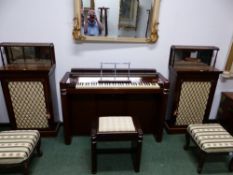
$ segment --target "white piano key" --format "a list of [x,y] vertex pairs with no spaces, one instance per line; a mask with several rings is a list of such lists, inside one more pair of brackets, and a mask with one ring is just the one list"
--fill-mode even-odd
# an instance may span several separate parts
[[159,89],[160,87],[158,83],[141,83],[143,82],[137,83],[99,83],[95,82],[97,83],[92,83],[86,82],[84,83],[80,82],[76,84],[76,89],[83,89],[88,88],[99,89],[103,88],[103,89],[120,88],[118,89],[122,88],[126,88],[125,89],[129,88],[134,89],[138,88],[138,89],[142,88],[140,89]]

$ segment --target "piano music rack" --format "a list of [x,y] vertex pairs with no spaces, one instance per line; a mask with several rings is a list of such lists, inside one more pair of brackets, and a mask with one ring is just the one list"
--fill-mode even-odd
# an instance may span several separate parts
[[[97,82],[102,83],[131,83],[130,76],[130,63],[128,62],[121,63],[111,62],[101,62],[100,67],[100,80]],[[113,79],[109,80],[108,78],[108,80],[104,80],[104,65],[113,65]],[[127,69],[127,79],[118,79],[119,77],[117,74],[118,65],[126,65]]]

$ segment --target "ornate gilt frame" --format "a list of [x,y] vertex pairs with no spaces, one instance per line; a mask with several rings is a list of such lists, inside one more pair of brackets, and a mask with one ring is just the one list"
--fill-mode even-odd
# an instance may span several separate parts
[[233,78],[233,39],[232,37],[232,41],[228,55],[227,62],[226,62],[224,71],[222,75],[222,77],[227,78]]
[[84,41],[91,42],[113,42],[132,43],[154,43],[157,41],[158,37],[158,26],[159,22],[158,21],[160,4],[160,0],[151,0],[153,1],[153,5],[151,13],[152,14],[151,18],[151,22],[150,27],[151,35],[147,38],[140,38],[124,37],[120,37],[100,36],[96,37],[92,36],[87,36],[82,34],[81,31],[81,0],[74,0],[74,21],[73,30],[72,35],[73,33],[73,39],[76,41],[81,41],[86,42]]

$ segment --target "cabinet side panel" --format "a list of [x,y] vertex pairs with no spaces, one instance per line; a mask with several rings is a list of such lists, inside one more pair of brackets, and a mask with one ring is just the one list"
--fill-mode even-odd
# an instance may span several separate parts
[[178,115],[176,121],[176,125],[187,125],[193,123],[202,123],[204,117],[207,104],[210,92],[211,86],[211,82],[202,82],[195,81],[191,82],[183,82],[181,87],[181,91],[179,103],[178,108]]
[[50,89],[52,103],[53,111],[54,119],[52,120],[59,121],[60,121],[59,116],[58,102],[58,98],[57,93],[56,86],[55,73],[54,72],[50,75],[49,79]]
[[9,90],[16,122],[17,129],[18,128],[48,128],[48,123],[46,106],[45,99],[44,88],[42,82],[32,81],[10,81],[8,85]]

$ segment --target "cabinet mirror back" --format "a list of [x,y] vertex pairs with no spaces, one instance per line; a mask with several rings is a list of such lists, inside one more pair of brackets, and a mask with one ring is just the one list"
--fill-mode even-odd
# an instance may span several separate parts
[[171,47],[170,55],[169,66],[178,69],[200,70],[207,70],[215,67],[215,63],[216,61],[217,55],[219,48],[214,46],[181,46],[175,45]]
[[0,44],[1,50],[1,55],[2,61],[4,66],[10,66],[23,65],[28,66],[32,65],[45,66],[51,66],[55,63],[54,48],[52,43],[2,43]]

